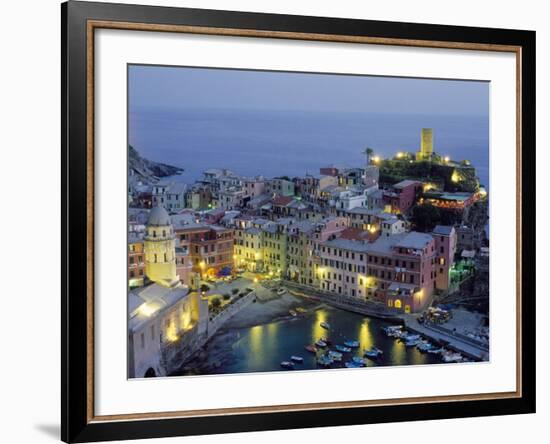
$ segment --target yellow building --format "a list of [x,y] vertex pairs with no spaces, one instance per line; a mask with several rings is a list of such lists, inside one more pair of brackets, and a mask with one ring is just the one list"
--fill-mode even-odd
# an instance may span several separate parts
[[421,145],[420,150],[416,154],[416,161],[428,161],[432,159],[433,153],[433,130],[430,128],[423,128],[421,134]]
[[169,215],[163,207],[157,206],[151,210],[146,227],[146,232],[144,240],[145,264],[145,275],[152,281],[166,287],[172,287],[178,284],[179,280],[176,273],[175,236]]

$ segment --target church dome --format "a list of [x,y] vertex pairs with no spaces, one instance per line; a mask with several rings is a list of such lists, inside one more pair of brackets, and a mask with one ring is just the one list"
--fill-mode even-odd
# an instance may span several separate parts
[[171,221],[169,216],[167,212],[164,208],[165,207],[157,206],[151,210],[147,224],[149,226],[166,226],[171,225]]

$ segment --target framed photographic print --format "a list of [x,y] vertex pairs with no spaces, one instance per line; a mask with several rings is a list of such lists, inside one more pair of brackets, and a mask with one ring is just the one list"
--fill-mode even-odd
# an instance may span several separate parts
[[62,337],[62,440],[78,442],[524,413],[535,412],[535,96],[535,32],[524,31],[68,1],[62,5],[62,188],[63,192]]

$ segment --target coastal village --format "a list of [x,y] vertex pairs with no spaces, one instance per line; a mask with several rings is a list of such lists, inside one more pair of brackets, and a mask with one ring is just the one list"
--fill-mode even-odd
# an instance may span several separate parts
[[[419,147],[413,152],[398,152],[385,159],[372,148],[364,148],[364,165],[342,166],[335,164],[319,165],[319,170],[299,177],[247,177],[226,169],[209,168],[195,184],[178,181],[179,168],[145,160],[130,146],[128,189],[128,299],[129,377],[167,376],[195,357],[228,321],[253,304],[261,308],[263,301],[291,295],[369,317],[388,321],[383,333],[425,353],[438,354],[443,362],[485,361],[489,359],[489,327],[488,320],[489,286],[488,194],[469,161],[452,159],[434,150],[432,128],[421,129]],[[298,368],[303,359],[300,353],[313,353],[319,368],[339,366],[361,367],[382,356],[383,351],[374,346],[356,356],[345,356],[361,346],[355,338],[331,342],[331,325],[325,321],[321,326],[324,334],[285,360],[274,370]],[[288,317],[301,317],[306,311],[306,303],[287,309]]]

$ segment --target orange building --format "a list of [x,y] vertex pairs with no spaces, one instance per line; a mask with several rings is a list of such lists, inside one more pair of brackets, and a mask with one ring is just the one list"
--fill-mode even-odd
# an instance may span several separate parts
[[200,274],[202,278],[210,277],[214,277],[223,270],[233,271],[234,264],[233,255],[234,234],[232,229],[214,225],[197,224],[197,225],[180,228],[175,229],[177,245],[187,249],[192,267],[192,271]]
[[145,268],[144,255],[144,244],[143,239],[138,238],[134,233],[129,233],[128,242],[128,282],[130,288],[140,287],[144,285],[144,272]]

